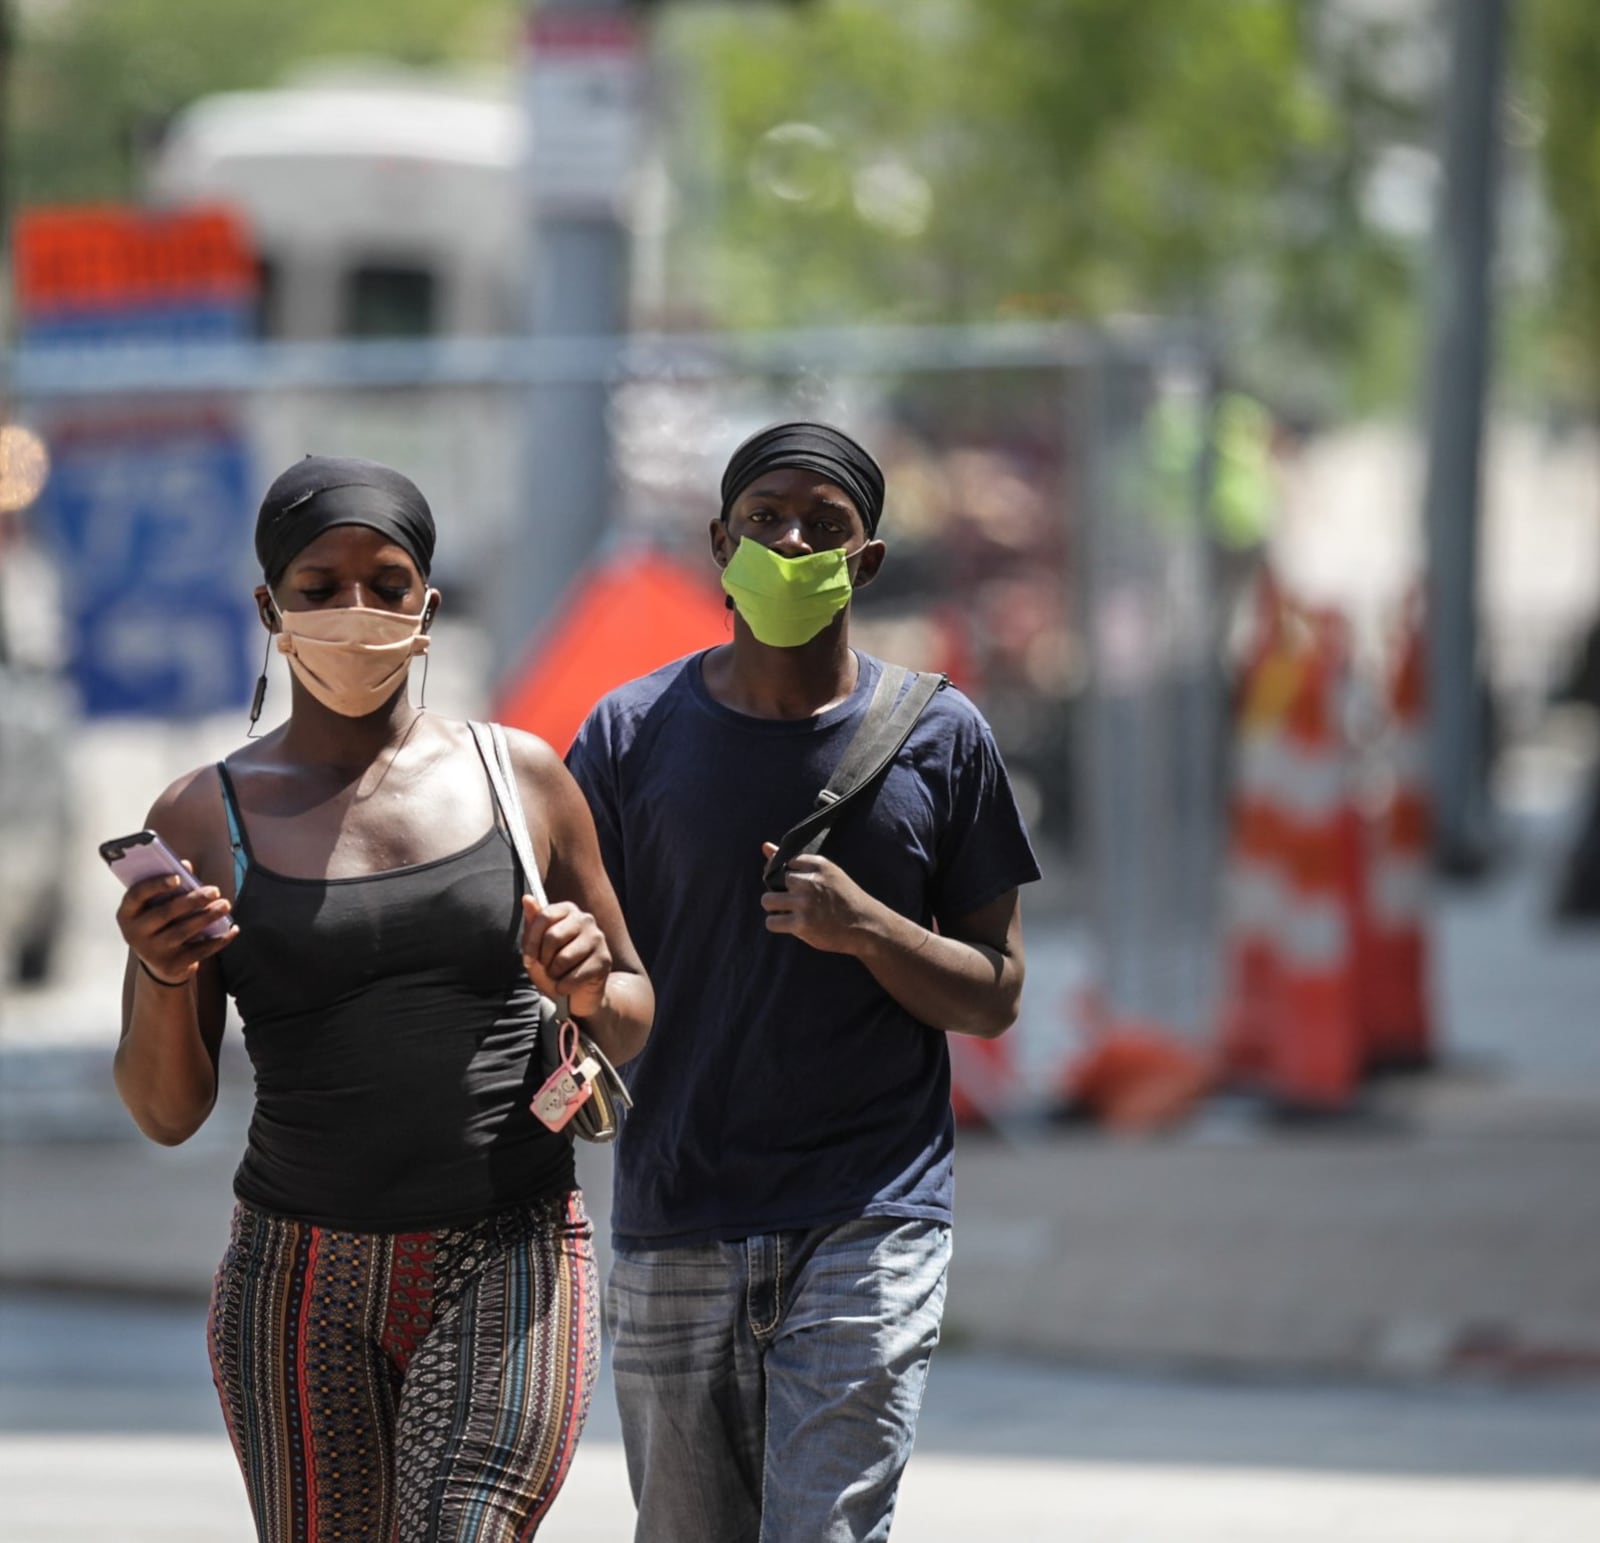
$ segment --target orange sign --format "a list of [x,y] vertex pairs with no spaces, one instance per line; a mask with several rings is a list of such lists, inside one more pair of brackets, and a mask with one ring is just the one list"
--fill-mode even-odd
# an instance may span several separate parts
[[615,555],[584,575],[547,631],[536,640],[525,662],[503,683],[494,711],[501,722],[537,733],[563,755],[595,702],[610,689],[696,650],[727,640],[730,633],[720,588],[670,559],[645,550]]
[[115,204],[25,208],[15,217],[13,263],[18,308],[26,319],[55,313],[247,302],[257,288],[257,269],[247,232],[237,213],[223,206],[197,206],[171,211],[149,211]]

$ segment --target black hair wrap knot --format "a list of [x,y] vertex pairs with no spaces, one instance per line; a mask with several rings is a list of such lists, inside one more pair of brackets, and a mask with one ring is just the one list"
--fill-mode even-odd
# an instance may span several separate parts
[[409,552],[424,580],[429,576],[436,538],[435,522],[426,498],[411,480],[392,468],[359,458],[308,455],[282,473],[269,487],[259,509],[255,534],[255,551],[268,584],[275,584],[294,557],[327,529],[340,525],[363,525],[385,534]]
[[846,492],[858,510],[871,537],[875,537],[884,504],[885,484],[883,472],[871,455],[852,437],[829,425],[805,421],[782,423],[763,429],[745,440],[734,452],[723,475],[721,486],[721,517],[725,522],[736,499],[757,477],[770,470],[795,468],[817,472]]

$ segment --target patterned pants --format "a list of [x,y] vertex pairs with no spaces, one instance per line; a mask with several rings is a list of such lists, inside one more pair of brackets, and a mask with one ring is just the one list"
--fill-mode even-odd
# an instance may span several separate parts
[[213,1374],[262,1543],[510,1543],[533,1536],[565,1478],[589,1408],[598,1362],[597,1284],[590,1224],[577,1191],[464,1226],[425,1233],[387,1235],[333,1231],[237,1206],[229,1245],[214,1283],[208,1330]]

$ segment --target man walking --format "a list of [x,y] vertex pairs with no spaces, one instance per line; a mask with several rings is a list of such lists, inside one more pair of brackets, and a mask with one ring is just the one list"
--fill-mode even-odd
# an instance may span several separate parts
[[884,665],[848,645],[850,596],[880,571],[884,475],[860,444],[829,425],[786,422],[753,435],[731,457],[709,540],[735,615],[732,640],[620,687],[594,708],[568,758],[593,807],[604,858],[657,995],[656,1030],[627,1075],[635,1100],[616,1147],[613,1268],[606,1302],[639,1543],[839,1543],[886,1539],[942,1317],[950,1243],[954,1136],[946,1033],[998,1036],[1015,1020],[1024,972],[1017,888],[1040,875],[987,724],[953,686],[937,691],[880,784],[842,814],[822,853],[792,858],[769,890],[762,873],[782,834],[808,814],[860,725]]

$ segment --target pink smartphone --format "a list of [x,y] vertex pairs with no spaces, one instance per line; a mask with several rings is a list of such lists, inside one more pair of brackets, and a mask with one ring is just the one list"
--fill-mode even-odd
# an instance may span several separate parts
[[[136,833],[102,842],[97,850],[113,872],[127,888],[147,879],[176,873],[185,889],[194,890],[203,887],[156,832],[143,830]],[[232,917],[225,915],[214,920],[201,931],[201,936],[220,938],[227,935],[233,924]]]

